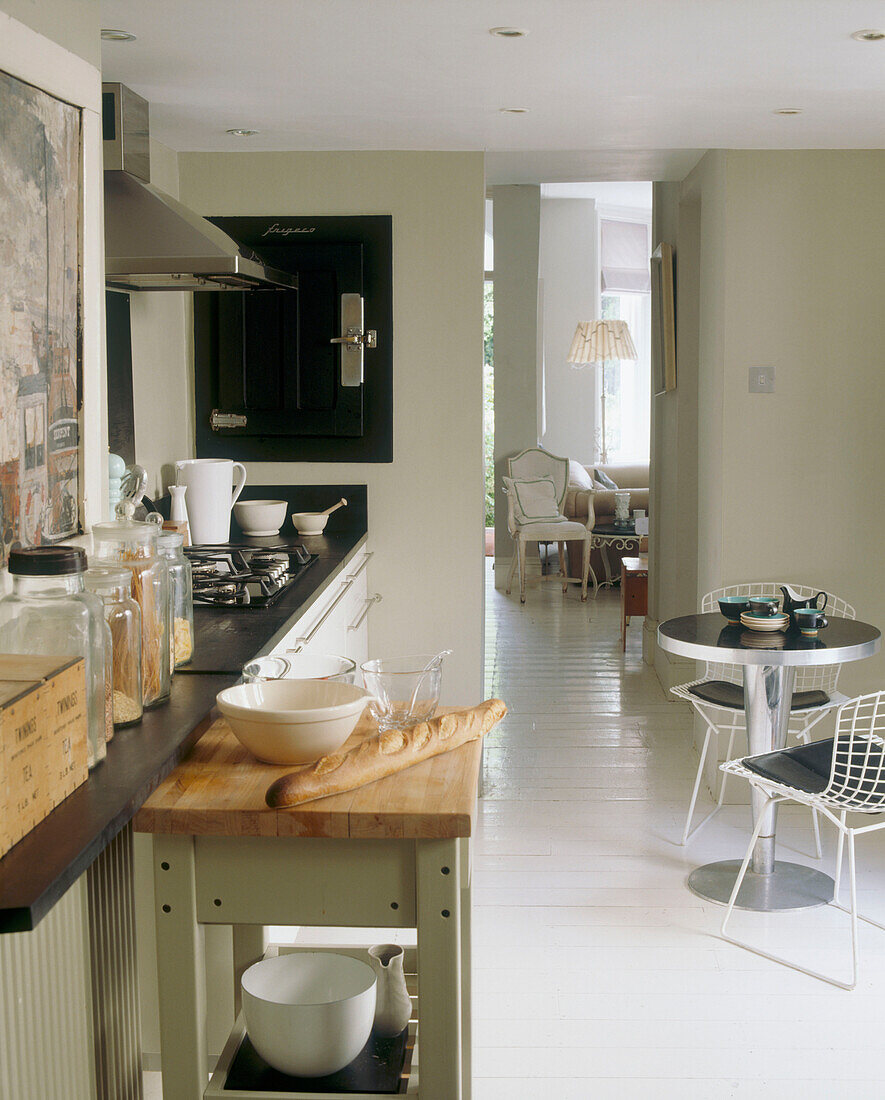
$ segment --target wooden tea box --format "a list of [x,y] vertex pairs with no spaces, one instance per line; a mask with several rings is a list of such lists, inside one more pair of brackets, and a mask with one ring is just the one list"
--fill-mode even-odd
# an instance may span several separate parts
[[26,835],[87,778],[87,729],[84,662],[82,658],[0,654],[0,857]]

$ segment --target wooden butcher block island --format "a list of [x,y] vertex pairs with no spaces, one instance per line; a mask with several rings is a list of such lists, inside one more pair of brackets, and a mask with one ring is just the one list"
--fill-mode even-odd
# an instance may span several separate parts
[[[364,928],[416,928],[420,1002],[416,998],[417,1044],[401,1092],[427,1100],[469,1100],[471,1093],[470,943],[470,838],[474,819],[482,750],[481,739],[359,788],[287,809],[269,809],[264,801],[268,786],[294,768],[260,763],[235,738],[223,718],[215,719],[191,753],[149,798],[135,818],[135,830],[153,834],[153,848],[164,1100],[196,1100],[205,1096],[272,1098],[322,1095],[316,1092],[256,1092],[225,1089],[225,1072],[243,1034],[240,1020],[208,1086],[205,1022],[205,964],[201,924],[232,924],[236,975],[265,953],[264,925]],[[349,749],[377,731],[373,721],[364,716],[344,748]],[[346,1095],[379,1098],[388,1094],[360,1092]]]
[[[139,811],[135,824],[137,831],[195,835],[401,838],[466,837],[472,832],[482,748],[479,740],[352,791],[315,800],[290,809],[270,810],[265,803],[265,791],[276,780],[294,768],[259,762],[233,735],[224,718],[218,717],[191,752]],[[341,751],[347,751],[377,732],[375,721],[364,715]],[[441,713],[455,708],[439,708]]]

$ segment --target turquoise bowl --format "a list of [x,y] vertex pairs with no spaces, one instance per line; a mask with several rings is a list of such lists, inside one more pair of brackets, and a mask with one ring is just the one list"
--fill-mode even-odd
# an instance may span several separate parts
[[730,622],[736,624],[740,623],[740,619],[741,613],[749,610],[749,602],[747,597],[730,596],[721,598],[718,601],[721,614]]

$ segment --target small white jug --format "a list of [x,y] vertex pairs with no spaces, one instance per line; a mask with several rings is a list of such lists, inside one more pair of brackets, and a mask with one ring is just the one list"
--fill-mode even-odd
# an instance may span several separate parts
[[376,1008],[373,1028],[378,1036],[389,1037],[398,1036],[411,1020],[412,1005],[403,971],[403,948],[395,944],[378,944],[368,950],[376,976]]
[[187,486],[187,508],[190,538],[193,544],[211,544],[228,542],[230,536],[230,519],[232,507],[242,492],[246,479],[246,470],[242,464],[228,459],[192,459],[175,461],[176,484]]

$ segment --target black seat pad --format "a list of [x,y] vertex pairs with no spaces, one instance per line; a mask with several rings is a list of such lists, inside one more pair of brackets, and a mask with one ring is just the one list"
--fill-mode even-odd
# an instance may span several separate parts
[[[712,680],[688,687],[688,692],[707,702],[732,709],[744,709],[743,686],[724,681]],[[826,705],[831,700],[823,690],[815,689],[792,693],[791,710],[795,710]]]
[[[816,794],[824,790],[828,784],[832,762],[834,739],[830,738],[758,756],[746,758],[742,761],[748,769],[766,778],[804,792]],[[866,739],[855,741],[849,760],[847,743],[843,740],[837,759],[837,785],[846,785],[856,789],[859,797],[874,795],[885,800],[885,778],[875,782],[871,779],[858,782],[865,771],[874,771],[882,766],[883,750],[877,746],[871,747]]]
[[819,793],[827,787],[832,763],[833,742],[832,738],[744,759],[743,763],[750,770],[768,779],[808,793]]

